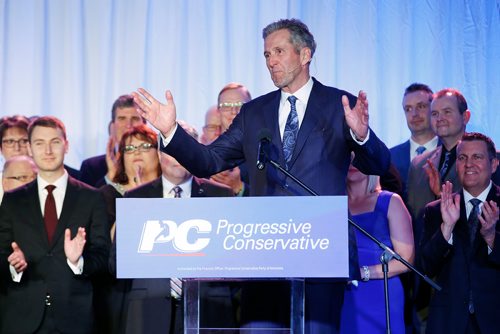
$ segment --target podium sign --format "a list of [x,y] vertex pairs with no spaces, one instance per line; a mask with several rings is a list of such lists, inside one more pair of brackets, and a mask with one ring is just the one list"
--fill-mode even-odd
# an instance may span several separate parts
[[160,278],[171,277],[194,278],[273,278],[296,277],[348,277],[348,241],[347,196],[301,196],[295,197],[190,198],[173,199],[167,198],[133,198],[117,199],[117,278]]

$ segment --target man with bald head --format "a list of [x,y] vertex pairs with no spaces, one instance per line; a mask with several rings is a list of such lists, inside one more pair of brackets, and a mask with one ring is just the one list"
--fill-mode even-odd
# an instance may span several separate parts
[[15,156],[9,159],[5,162],[2,177],[2,184],[4,191],[8,191],[12,190],[29,182],[33,181],[36,177],[38,169],[32,158],[28,156],[20,155],[22,156]]

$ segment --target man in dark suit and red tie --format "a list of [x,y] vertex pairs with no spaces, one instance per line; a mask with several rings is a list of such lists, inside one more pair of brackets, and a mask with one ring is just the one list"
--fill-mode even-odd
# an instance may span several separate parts
[[2,283],[0,290],[0,299],[1,333],[91,333],[93,324],[92,298],[93,292],[90,277],[107,269],[108,256],[110,244],[109,235],[105,229],[107,217],[103,196],[89,186],[72,178],[64,168],[64,157],[68,149],[68,145],[64,124],[55,117],[46,116],[38,118],[31,123],[28,129],[29,152],[39,169],[37,179],[14,190],[5,193],[0,210],[0,276]]
[[421,261],[424,272],[430,276],[437,276],[437,283],[442,287],[442,291],[436,291],[431,301],[426,333],[498,333],[500,326],[500,290],[498,286],[500,279],[500,248],[498,244],[500,236],[499,214],[500,188],[491,181],[491,176],[498,167],[499,162],[496,156],[495,146],[489,137],[479,133],[465,133],[457,147],[456,171],[463,188],[456,193],[452,193],[452,184],[448,181],[443,185],[440,200],[431,203],[425,207],[423,238],[421,244],[422,254]]
[[[162,141],[161,150],[173,156],[197,177],[205,177],[247,162],[249,169],[250,196],[289,196],[309,194],[290,179],[269,165],[262,170],[253,167],[257,159],[260,136],[265,128],[271,133],[269,157],[278,162],[320,195],[346,195],[346,178],[352,150],[356,156],[354,163],[363,173],[381,175],[387,172],[390,162],[389,150],[368,126],[368,104],[365,92],[360,92],[357,98],[345,91],[325,86],[310,76],[309,67],[316,48],[314,38],[305,24],[295,19],[284,19],[270,24],[263,31],[265,60],[273,82],[279,89],[244,104],[228,130],[209,146],[199,144],[177,125],[175,104],[171,93],[166,91],[167,104],[161,103],[142,88],[133,94],[142,116],[161,132]],[[306,279],[305,324],[305,333],[337,333],[346,279]],[[273,306],[284,307],[283,299],[264,294],[257,307],[264,308]],[[356,252],[351,252],[351,269],[359,275]]]

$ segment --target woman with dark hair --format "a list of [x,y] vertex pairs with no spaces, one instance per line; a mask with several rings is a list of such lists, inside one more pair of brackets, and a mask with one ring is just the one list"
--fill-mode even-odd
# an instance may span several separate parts
[[110,225],[115,222],[116,212],[116,198],[122,198],[124,193],[142,184],[152,181],[161,175],[161,169],[157,149],[158,145],[156,133],[146,125],[141,124],[133,127],[123,134],[119,144],[116,171],[111,183],[99,188],[106,198]]
[[[141,123],[131,128],[123,134],[119,144],[115,175],[111,178],[112,182],[101,187],[100,190],[103,194],[107,203],[108,222],[109,226],[108,230],[113,241],[115,235],[116,203],[116,198],[122,198],[125,192],[135,188],[140,185],[157,179],[162,174],[157,149],[157,135],[151,128]],[[125,293],[129,288],[129,280],[116,280],[115,276],[107,274],[96,280],[94,286],[95,293],[94,298],[94,305],[96,317],[96,324],[95,333],[119,333],[121,318],[121,308]],[[109,261],[116,261],[113,257]]]

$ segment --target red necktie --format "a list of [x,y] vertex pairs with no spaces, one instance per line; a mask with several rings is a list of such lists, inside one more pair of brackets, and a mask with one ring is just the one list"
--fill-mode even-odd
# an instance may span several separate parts
[[45,202],[44,213],[44,221],[47,234],[49,242],[49,245],[52,241],[53,236],[58,222],[55,201],[53,194],[53,190],[56,188],[54,185],[49,185],[44,188],[48,191],[48,194]]

